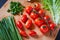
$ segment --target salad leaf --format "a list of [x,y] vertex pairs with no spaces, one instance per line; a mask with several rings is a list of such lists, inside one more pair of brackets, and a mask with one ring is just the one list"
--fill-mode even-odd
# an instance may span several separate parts
[[53,21],[57,24],[60,24],[60,0],[43,0],[40,2],[42,2],[44,6],[42,7],[45,9],[49,10],[51,13]]

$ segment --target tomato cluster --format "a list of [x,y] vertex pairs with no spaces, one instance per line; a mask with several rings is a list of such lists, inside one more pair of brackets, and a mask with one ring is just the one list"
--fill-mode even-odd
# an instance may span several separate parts
[[[27,15],[26,14],[22,15],[21,20],[25,25],[24,26],[28,29],[29,29],[33,26],[31,25],[35,24],[39,27],[37,28],[40,28],[40,31],[44,34],[48,33],[50,29],[51,30],[53,31],[55,29],[56,25],[55,22],[54,24],[49,15],[45,15],[45,10],[40,7],[42,6],[38,3],[37,3],[33,6],[35,7],[29,6],[28,5],[25,9],[25,11],[28,15],[29,17],[30,15],[30,18],[33,18],[32,19],[31,21],[31,19],[30,20],[28,16],[27,18]],[[20,30],[20,34],[25,37],[27,36],[26,32],[22,29],[23,27],[22,23],[19,21],[15,24],[17,24],[17,26]],[[30,31],[29,34],[31,36],[35,36],[37,33],[34,31]],[[35,23],[32,22],[33,19],[34,22]]]

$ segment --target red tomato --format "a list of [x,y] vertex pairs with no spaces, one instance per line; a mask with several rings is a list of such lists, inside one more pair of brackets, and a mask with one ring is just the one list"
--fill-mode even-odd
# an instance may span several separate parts
[[18,28],[22,29],[23,27],[22,23],[21,23],[19,20],[16,24]]
[[31,36],[36,36],[37,35],[35,31],[30,31],[29,34]]
[[50,17],[47,15],[43,18],[48,21],[50,20]]
[[42,33],[46,34],[49,30],[48,26],[44,24],[45,25],[41,25],[40,30]]
[[29,14],[30,14],[33,8],[31,6],[27,6],[29,7],[26,7],[25,11]]
[[53,30],[54,30],[54,29],[56,26],[56,24],[52,23],[50,25],[50,29]]
[[35,24],[40,27],[41,25],[45,23],[44,20],[39,19],[38,17],[36,20],[35,18]]
[[40,11],[39,9],[39,14],[40,16],[44,16],[45,14],[45,12],[42,8]]
[[23,23],[24,22],[25,23],[26,22],[28,18],[27,19],[27,15],[22,15],[21,19]]
[[30,14],[30,16],[33,20],[34,19],[38,18],[38,14],[37,14],[33,12]]
[[26,24],[25,25],[28,30],[32,25],[32,20],[27,20]]
[[20,35],[21,35],[25,37],[27,37],[27,35],[25,31],[21,30],[20,31]]
[[37,11],[40,9],[41,5],[39,3],[35,3],[35,8],[33,8]]
[[49,20],[48,22],[49,24],[52,23],[52,20]]

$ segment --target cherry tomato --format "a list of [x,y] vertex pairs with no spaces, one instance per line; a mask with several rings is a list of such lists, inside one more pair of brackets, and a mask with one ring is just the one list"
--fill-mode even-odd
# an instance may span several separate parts
[[25,11],[29,14],[30,14],[33,8],[31,6],[27,6],[29,7],[26,7]]
[[27,19],[27,15],[22,15],[22,19],[21,17],[22,22],[26,23],[24,22],[26,22],[28,18]]
[[54,29],[56,26],[56,24],[52,23],[50,25],[50,29],[53,30],[54,30]]
[[27,35],[25,31],[21,30],[20,31],[20,35],[21,35],[25,37],[27,37]]
[[36,36],[37,35],[35,31],[30,31],[29,34],[31,36]]
[[45,25],[41,25],[40,30],[42,33],[46,34],[49,30],[48,26],[44,24]]
[[45,17],[44,15],[44,19],[48,21],[50,20],[50,18],[47,14]]
[[31,28],[32,24],[32,20],[27,20],[26,24],[25,25],[27,29]]
[[36,19],[35,20],[35,24],[40,27],[41,25],[45,23],[44,20],[38,18]]
[[37,17],[38,19],[38,14],[37,14],[33,12],[30,14],[30,17],[35,20]]
[[45,12],[42,8],[40,11],[39,9],[39,14],[40,16],[44,16],[45,14]]
[[49,24],[52,23],[52,20],[49,20],[48,22]]
[[40,9],[41,5],[39,3],[35,3],[35,8],[33,8],[37,11]]
[[23,27],[22,23],[21,23],[19,20],[16,24],[18,28],[22,29]]

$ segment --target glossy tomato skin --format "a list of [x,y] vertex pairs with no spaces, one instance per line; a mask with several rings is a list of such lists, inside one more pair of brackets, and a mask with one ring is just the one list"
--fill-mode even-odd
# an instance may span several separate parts
[[43,24],[45,25],[41,25],[40,30],[43,34],[44,34],[48,33],[49,29],[47,25]]
[[36,32],[31,30],[29,33],[30,36],[36,36],[38,34]]
[[17,21],[16,24],[18,28],[22,29],[23,27],[22,23],[19,21]]
[[50,29],[53,31],[55,29],[56,25],[57,24],[51,23],[50,25]]
[[50,20],[50,18],[47,14],[45,17],[44,15],[44,19],[48,21]]
[[40,9],[41,5],[39,3],[35,3],[35,8],[33,8],[37,11]]
[[50,24],[54,22],[51,20],[48,21],[49,25]]
[[25,31],[21,30],[20,31],[20,35],[21,35],[25,37],[27,37],[27,35]]
[[38,18],[36,19],[35,20],[35,24],[40,27],[41,25],[45,23],[45,21]]
[[33,12],[30,14],[30,17],[35,20],[37,17],[38,19],[38,14],[37,14]]
[[27,15],[22,15],[21,19],[23,23],[24,22],[25,23],[26,22],[28,18],[27,19]]
[[25,10],[27,13],[28,14],[30,14],[33,9],[31,6],[27,6]]
[[44,17],[45,15],[45,10],[41,9],[42,10],[38,10],[40,11],[38,12],[40,16]]
[[30,29],[32,25],[32,20],[30,20],[28,19],[25,25],[27,29]]

